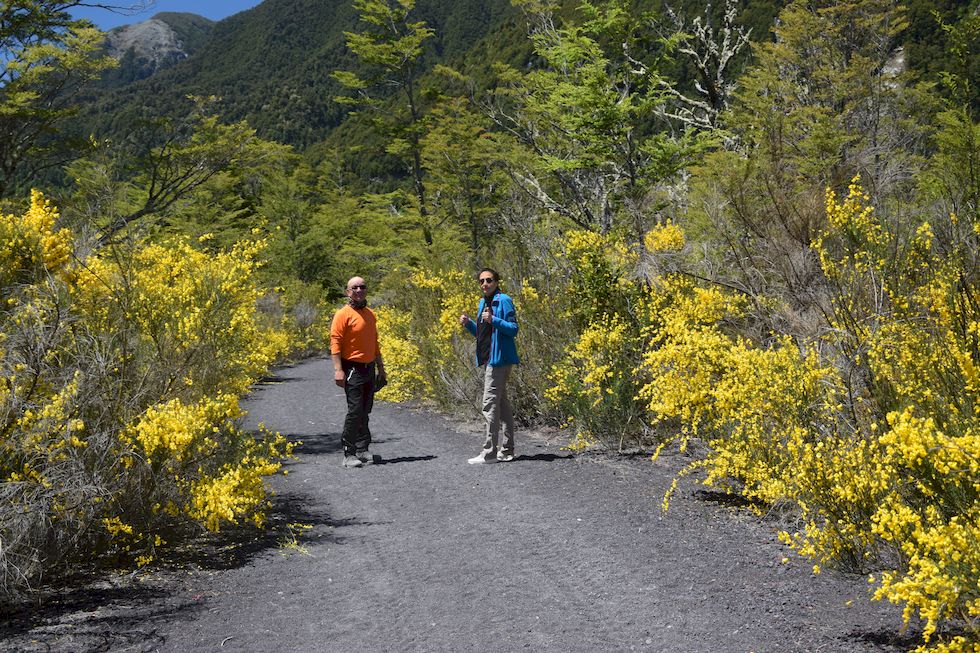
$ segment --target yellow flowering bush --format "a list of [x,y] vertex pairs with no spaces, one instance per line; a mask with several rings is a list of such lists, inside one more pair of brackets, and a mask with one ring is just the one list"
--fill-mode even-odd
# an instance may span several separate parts
[[57,210],[36,190],[31,193],[30,208],[22,215],[0,215],[0,287],[7,291],[15,283],[28,283],[38,278],[40,273],[53,273],[63,269],[68,262],[72,252],[72,236],[67,229],[56,229],[56,222],[59,216]]
[[220,393],[216,398],[206,398],[194,404],[186,405],[178,398],[148,408],[142,417],[123,434],[123,438],[137,448],[145,459],[152,461],[160,461],[166,472],[175,473],[188,461],[209,456],[218,444],[211,438],[213,426],[242,416],[236,396]]
[[966,429],[963,433],[951,436],[939,429],[934,419],[917,417],[913,408],[888,415],[889,431],[882,436],[883,466],[891,475],[888,491],[874,518],[874,533],[887,542],[896,544],[907,561],[907,568],[883,571],[875,597],[905,604],[904,616],[907,622],[915,611],[926,620],[924,636],[927,642],[944,620],[959,617],[973,627],[972,636],[977,636],[976,626],[980,620],[980,593],[974,584],[980,573],[980,435],[975,427]]
[[583,330],[592,322],[605,316],[620,315],[627,316],[631,314],[630,302],[637,296],[638,286],[633,274],[638,260],[636,252],[626,245],[623,239],[614,234],[601,234],[591,231],[573,230],[566,233],[556,244],[555,258],[568,278],[567,290],[572,294],[565,306],[563,318],[572,320],[577,329]]
[[644,404],[637,396],[641,376],[636,371],[636,363],[642,349],[641,322],[636,312],[642,301],[639,284],[634,276],[638,256],[616,235],[574,230],[569,232],[557,243],[555,258],[569,282],[557,291],[561,300],[553,311],[551,319],[564,325],[562,349],[547,373],[546,408],[564,426],[573,427],[572,448],[583,448],[595,443],[613,444],[621,449],[627,438],[633,439],[646,433]]
[[679,251],[683,249],[686,241],[684,231],[679,226],[668,220],[668,221],[655,227],[646,233],[644,240],[644,244],[648,252],[656,252]]
[[459,337],[461,333],[459,318],[462,313],[475,313],[474,294],[472,290],[472,276],[458,270],[447,271],[440,274],[433,274],[421,269],[415,269],[410,282],[420,291],[426,291],[438,304],[431,307],[438,319],[428,328],[418,323],[417,327],[428,332],[426,340],[434,347],[425,353],[433,358],[433,363],[438,368],[446,365],[458,358],[458,353],[454,348],[454,343]]
[[712,389],[719,376],[727,369],[727,360],[733,341],[720,327],[721,318],[739,315],[742,303],[737,298],[714,289],[701,288],[686,278],[672,276],[655,280],[644,304],[647,346],[643,358],[643,364],[651,379],[640,389],[639,396],[646,401],[654,423],[673,419],[679,424],[683,444],[689,436],[698,434],[703,424],[712,422]]
[[434,271],[419,267],[406,272],[404,285],[395,292],[396,302],[379,310],[379,336],[390,384],[378,397],[398,401],[410,399],[429,401],[448,406],[467,401],[473,393],[470,384],[474,377],[470,337],[459,324],[460,314],[474,312],[476,308],[472,276],[460,270]]
[[871,442],[876,454],[854,474],[883,478],[877,505],[868,525],[871,535],[895,552],[903,564],[880,572],[876,597],[905,605],[906,622],[916,613],[927,622],[922,635],[928,646],[943,621],[956,618],[965,624],[968,636],[937,643],[937,650],[973,650],[980,639],[980,601],[977,515],[980,511],[980,438],[976,429],[980,405],[976,373],[980,357],[976,345],[980,308],[971,298],[977,297],[977,278],[969,268],[979,244],[975,232],[957,229],[954,215],[941,231],[950,235],[940,242],[928,221],[913,226],[904,238],[881,227],[882,234],[862,246],[851,233],[870,229],[868,199],[855,178],[844,201],[828,193],[828,216],[835,216],[830,229],[816,244],[827,276],[844,289],[835,299],[831,341],[837,349],[850,355],[851,363],[866,381],[858,399],[871,408],[856,412],[849,425]]
[[815,350],[803,351],[787,336],[760,345],[736,334],[733,322],[745,314],[746,300],[715,288],[703,288],[687,278],[673,276],[659,279],[653,285],[646,306],[649,338],[643,360],[649,381],[640,390],[653,422],[675,424],[677,434],[663,443],[660,450],[672,440],[678,440],[683,451],[694,436],[707,444],[707,458],[693,462],[681,475],[697,469],[706,470],[705,482],[768,504],[786,501],[799,468],[799,452],[814,445],[812,428],[827,407],[827,387],[833,383],[833,370],[821,365]]
[[573,428],[573,448],[582,448],[592,443],[604,441],[618,442],[621,448],[626,437],[640,430],[640,422],[643,417],[642,404],[635,399],[637,388],[633,367],[639,348],[638,329],[631,327],[621,316],[610,316],[590,324],[568,348],[564,357],[553,366],[548,378],[550,385],[545,391],[545,398],[557,407],[564,419],[564,426]]
[[187,493],[190,502],[185,506],[186,515],[204,524],[207,529],[217,532],[224,523],[238,524],[241,517],[248,516],[255,525],[261,527],[265,522],[265,510],[269,505],[264,478],[275,474],[281,467],[280,459],[285,455],[290,455],[292,448],[281,434],[274,434],[260,442],[253,439],[250,434],[239,432],[231,425],[226,425],[237,436],[239,452],[232,461],[191,481]]
[[329,347],[329,332],[332,313],[318,296],[321,289],[297,282],[287,288],[274,290],[266,293],[259,301],[260,315],[264,318],[258,321],[264,328],[287,335],[288,345],[280,354],[279,361],[309,357],[325,350]]
[[292,447],[279,434],[242,432],[236,425],[242,415],[237,398],[291,343],[283,330],[260,326],[256,305],[261,293],[255,279],[263,242],[242,242],[226,252],[206,254],[182,241],[105,249],[83,261],[73,260],[71,233],[56,228],[57,212],[36,192],[24,216],[5,216],[0,225],[7,246],[0,251],[0,376],[0,487],[6,500],[0,510],[0,595],[11,596],[56,565],[106,550],[139,556],[138,564],[146,564],[163,541],[159,532],[190,521],[212,530],[245,518],[261,523],[267,502],[264,478],[276,472]]
[[435,392],[431,379],[426,376],[426,372],[419,346],[411,337],[411,314],[397,309],[385,307],[377,310],[379,343],[382,351],[385,366],[390,383],[377,394],[379,399],[398,402],[415,398],[420,399],[431,397]]
[[[829,328],[818,342],[802,345],[783,335],[761,344],[737,335],[740,301],[716,290],[700,288],[690,281],[667,277],[652,284],[645,368],[651,379],[641,392],[654,420],[676,419],[682,441],[697,434],[707,445],[707,455],[690,467],[706,469],[705,482],[739,492],[766,505],[787,504],[799,511],[799,529],[781,534],[782,540],[821,565],[836,564],[855,569],[874,569],[875,597],[904,605],[906,622],[916,615],[924,620],[922,651],[975,651],[980,639],[980,546],[980,438],[978,434],[978,325],[977,280],[968,265],[978,248],[976,233],[922,223],[901,230],[880,220],[856,178],[843,199],[827,193],[827,228],[813,244],[830,289]],[[965,634],[945,639],[936,635],[948,620],[957,620]],[[936,233],[957,235],[940,242]]]
[[237,243],[230,251],[211,255],[196,250],[185,242],[150,244],[134,252],[127,271],[117,270],[118,278],[127,273],[130,292],[126,297],[125,316],[153,343],[154,355],[160,358],[177,360],[212,357],[221,360],[221,367],[204,365],[190,366],[180,382],[189,385],[198,383],[206,387],[240,393],[289,345],[286,337],[276,330],[261,331],[257,323],[255,306],[260,294],[254,278],[257,257],[264,246],[263,241]]

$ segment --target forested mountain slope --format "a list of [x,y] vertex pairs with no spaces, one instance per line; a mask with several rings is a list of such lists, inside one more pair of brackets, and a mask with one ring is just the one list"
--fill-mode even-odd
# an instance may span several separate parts
[[[342,32],[358,29],[357,16],[349,0],[267,0],[254,8],[213,24],[191,14],[159,14],[153,18],[173,28],[190,56],[151,67],[134,54],[124,55],[121,67],[105,74],[103,84],[92,93],[79,120],[78,130],[109,138],[128,133],[138,119],[181,114],[185,110],[187,95],[220,96],[219,111],[226,121],[245,119],[264,137],[303,149],[322,141],[344,120],[346,109],[332,100],[341,90],[330,73],[355,65]],[[526,65],[530,51],[521,14],[506,0],[419,0],[413,16],[435,30],[422,61],[426,69],[437,63],[450,63],[479,74],[494,60]],[[907,4],[909,25],[905,32],[905,65],[936,79],[948,66],[939,19],[953,24],[972,13],[971,3],[960,0],[913,0]],[[768,41],[773,20],[785,0],[746,0],[740,9],[739,22],[751,30],[753,41]],[[652,8],[665,16],[668,9],[689,20],[705,11],[703,3],[690,0],[636,0],[636,11]],[[331,139],[335,143],[363,139],[365,131],[354,126]],[[679,79],[681,87],[692,74],[682,60],[667,71]],[[709,8],[718,21],[723,2]],[[565,2],[571,12],[579,2]]]
[[[82,120],[96,134],[110,136],[127,132],[139,118],[176,114],[184,110],[186,95],[220,96],[219,112],[226,121],[246,119],[263,137],[303,148],[318,141],[342,120],[345,110],[332,99],[341,91],[330,75],[335,70],[352,64],[343,33],[357,28],[357,16],[349,0],[266,0],[262,4],[217,23],[205,44],[193,56],[164,71],[106,94],[93,95]],[[458,57],[515,11],[507,0],[423,0],[416,5],[417,15],[437,31],[426,64]]]

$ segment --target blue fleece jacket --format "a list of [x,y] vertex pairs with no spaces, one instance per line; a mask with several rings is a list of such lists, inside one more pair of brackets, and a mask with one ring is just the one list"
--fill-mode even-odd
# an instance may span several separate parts
[[[492,332],[490,356],[488,362],[489,366],[497,366],[518,364],[519,360],[514,339],[518,331],[516,312],[512,299],[507,295],[499,291],[492,297]],[[470,333],[475,337],[477,332],[477,324],[471,319],[465,326]],[[476,315],[482,315],[486,299],[481,297]]]

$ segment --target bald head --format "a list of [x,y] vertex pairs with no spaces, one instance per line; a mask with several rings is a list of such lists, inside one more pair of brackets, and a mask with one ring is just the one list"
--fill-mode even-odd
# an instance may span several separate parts
[[351,278],[348,282],[344,293],[350,298],[355,305],[363,305],[366,300],[367,288],[365,280],[358,276],[356,276]]

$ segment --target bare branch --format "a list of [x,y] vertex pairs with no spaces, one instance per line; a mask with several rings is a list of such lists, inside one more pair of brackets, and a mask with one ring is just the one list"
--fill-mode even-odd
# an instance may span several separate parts
[[663,116],[700,129],[712,129],[716,126],[718,116],[727,106],[736,86],[733,76],[728,68],[733,59],[749,42],[750,30],[736,24],[738,0],[727,0],[722,26],[717,31],[711,24],[711,5],[707,4],[704,15],[695,18],[688,28],[684,19],[667,4],[666,11],[676,30],[685,35],[678,51],[686,56],[698,73],[695,88],[702,98],[692,98],[670,89],[677,109],[664,109]]

